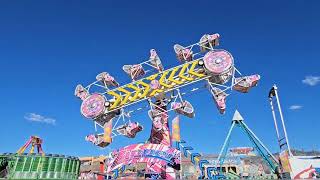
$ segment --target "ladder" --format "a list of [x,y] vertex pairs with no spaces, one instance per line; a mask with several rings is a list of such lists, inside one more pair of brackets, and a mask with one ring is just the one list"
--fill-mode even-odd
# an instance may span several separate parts
[[[276,85],[274,85],[271,89],[269,93],[269,99],[272,113],[274,121],[275,129],[276,129],[277,139],[279,144],[280,152],[286,151],[287,150],[289,154],[289,156],[293,156],[291,150],[289,143],[288,137],[284,120],[280,103],[280,101],[278,93],[278,89]],[[277,118],[276,114],[276,110],[274,106],[277,106],[278,111],[277,111],[279,116],[280,116],[281,125],[282,125],[281,131],[279,131],[278,121]]]

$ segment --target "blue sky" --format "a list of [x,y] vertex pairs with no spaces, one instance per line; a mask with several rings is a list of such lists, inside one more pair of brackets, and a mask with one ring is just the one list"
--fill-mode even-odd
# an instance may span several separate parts
[[[150,48],[156,48],[166,69],[179,64],[172,49],[175,43],[186,45],[196,43],[204,33],[219,33],[221,37],[221,47],[233,53],[237,67],[245,74],[259,73],[263,78],[257,87],[248,94],[242,94],[235,92],[227,99],[227,114],[220,116],[208,92],[204,91],[188,98],[195,105],[197,114],[195,119],[183,118],[181,124],[182,138],[200,152],[217,153],[221,147],[228,130],[233,113],[237,108],[248,124],[273,152],[278,150],[274,128],[267,95],[270,88],[274,83],[278,85],[289,136],[293,147],[307,149],[320,149],[319,138],[320,134],[319,129],[320,70],[319,51],[320,13],[318,9],[320,2],[315,0],[303,1],[238,1],[198,1],[85,1],[0,1],[0,79],[1,109],[0,152],[13,152],[23,145],[30,135],[40,135],[44,140],[44,152],[74,155],[95,155],[104,154],[113,149],[130,144],[144,141],[149,137],[151,122],[144,113],[133,117],[144,125],[145,130],[133,140],[121,137],[115,139],[108,149],[98,149],[84,140],[84,136],[95,131],[91,121],[82,117],[79,110],[81,102],[72,94],[77,83],[87,84],[93,81],[98,73],[106,70],[116,77],[121,84],[129,82],[129,78],[121,70],[122,65],[136,63],[146,59]],[[243,145],[247,141],[240,133],[231,138],[234,145]],[[26,120],[30,112],[40,122]]]

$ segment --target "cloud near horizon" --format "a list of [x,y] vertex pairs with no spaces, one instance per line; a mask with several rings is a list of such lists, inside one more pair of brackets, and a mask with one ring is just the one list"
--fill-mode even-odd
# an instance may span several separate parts
[[48,117],[43,116],[39,114],[33,113],[28,113],[26,114],[25,114],[24,118],[29,121],[43,123],[54,125],[56,124],[56,119],[55,119]]
[[320,83],[320,76],[306,76],[304,80],[302,80],[302,83],[306,84],[310,86],[314,86]]
[[302,109],[303,106],[299,105],[292,105],[288,108],[291,110],[297,110]]

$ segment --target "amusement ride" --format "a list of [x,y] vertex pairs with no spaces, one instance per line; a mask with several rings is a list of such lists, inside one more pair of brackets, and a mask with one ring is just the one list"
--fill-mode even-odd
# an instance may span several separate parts
[[[120,85],[112,75],[106,72],[98,74],[95,81],[85,86],[80,84],[76,86],[75,94],[82,102],[80,110],[82,115],[94,122],[96,133],[86,136],[86,140],[100,147],[106,147],[116,140],[116,136],[124,136],[130,138],[135,138],[136,134],[145,129],[139,122],[130,121],[132,113],[140,113],[143,108],[148,108],[148,115],[152,122],[152,126],[150,136],[146,143],[130,145],[112,152],[107,160],[107,168],[106,173],[115,177],[126,165],[138,163],[146,163],[145,171],[149,174],[163,178],[172,179],[176,178],[175,171],[180,169],[181,154],[188,156],[187,152],[191,152],[192,147],[181,145],[186,142],[180,139],[180,121],[179,116],[172,118],[172,132],[169,128],[169,112],[173,111],[177,114],[191,118],[195,117],[195,108],[186,98],[184,88],[190,86],[192,92],[203,87],[202,81],[211,95],[220,114],[224,114],[226,110],[226,100],[233,89],[246,94],[252,87],[256,86],[261,76],[257,74],[245,76],[236,68],[233,56],[226,50],[217,48],[220,38],[220,34],[204,34],[197,43],[187,46],[175,44],[173,48],[180,65],[165,70],[156,49],[151,49],[149,59],[138,64],[128,65],[123,65],[123,71],[131,80],[129,84]],[[205,173],[203,167],[206,161],[201,159],[200,153],[190,153],[191,162],[200,167],[202,177]],[[240,125],[250,137],[254,137],[241,119],[233,120],[233,126]],[[253,141],[257,146],[262,147],[255,137]],[[103,129],[103,133],[98,133],[98,128]],[[223,150],[218,159],[223,159]],[[214,168],[210,170],[217,171]],[[212,174],[220,174],[216,172]]]
[[17,152],[17,154],[21,155],[31,144],[30,152],[28,153],[34,153],[34,149],[36,145],[37,148],[37,153],[39,154],[43,154],[44,156],[44,153],[42,149],[42,144],[43,140],[40,137],[36,136],[31,136],[27,142],[20,148],[19,149]]
[[[30,137],[23,146],[20,147],[16,153],[8,153],[0,154],[0,179],[77,179],[79,175],[80,169],[80,162],[79,158],[73,156],[69,156],[58,154],[45,154],[42,148],[43,141],[40,137],[36,136],[30,136]],[[29,147],[30,149],[28,153],[25,152]]]

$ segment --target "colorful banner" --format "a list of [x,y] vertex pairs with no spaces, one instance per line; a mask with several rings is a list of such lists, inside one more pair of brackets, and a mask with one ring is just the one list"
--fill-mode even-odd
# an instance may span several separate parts
[[104,124],[104,137],[103,135],[104,139],[104,142],[109,143],[113,142],[112,141],[111,134],[112,136],[112,118],[110,121]]
[[[241,163],[241,159],[238,155],[238,157],[236,156],[232,156],[234,157],[226,157],[224,160],[224,164],[235,165],[241,165],[242,161]],[[207,161],[211,164],[219,164],[220,162],[216,159],[211,159]]]
[[172,121],[172,141],[177,141],[179,142],[181,138],[180,135],[180,120],[179,116],[176,116]]
[[160,144],[133,144],[112,152],[111,157],[107,162],[108,166],[107,173],[108,173],[125,165],[132,164],[140,163],[144,162],[147,163],[147,171],[152,172],[161,172],[165,166],[169,166],[174,167],[180,164],[180,154],[181,152],[174,148]]
[[254,148],[250,147],[238,147],[234,148],[230,148],[230,152],[234,155],[247,156],[253,156],[255,155],[254,150]]
[[279,156],[281,162],[283,173],[289,173],[291,172],[291,168],[289,160],[289,155],[287,149],[286,151],[282,151]]

